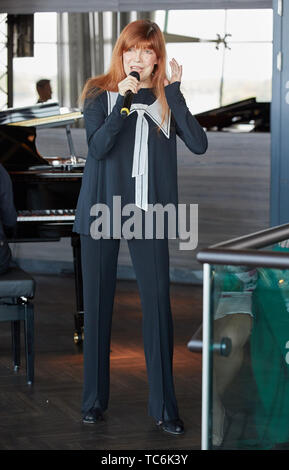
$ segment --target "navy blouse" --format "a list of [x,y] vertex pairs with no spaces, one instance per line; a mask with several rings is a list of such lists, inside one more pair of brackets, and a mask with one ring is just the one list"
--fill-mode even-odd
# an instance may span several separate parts
[[[136,190],[136,182],[132,172],[138,112],[131,112],[125,119],[120,115],[120,111],[123,106],[124,97],[118,94],[113,108],[109,114],[108,92],[104,92],[91,100],[85,102],[83,111],[87,136],[88,153],[82,180],[82,184],[78,200],[73,231],[82,234],[89,235],[92,222],[96,219],[95,215],[90,215],[91,207],[97,203],[107,204],[111,213],[111,222],[106,236],[117,238],[113,230],[113,196],[121,196],[121,209],[127,204],[135,204]],[[180,137],[191,151],[196,154],[202,154],[206,152],[208,144],[206,134],[196,119],[189,110],[183,95],[180,90],[180,82],[175,82],[165,87],[165,93],[170,112],[170,119],[169,138],[163,131],[157,132],[158,124],[145,112],[144,117],[148,123],[147,152],[147,161],[148,183],[147,192],[148,204],[174,204],[177,212],[178,198],[177,171],[177,157],[176,134]],[[132,105],[137,104],[151,105],[157,100],[151,88],[141,88],[133,97]],[[144,220],[145,210],[139,208]],[[127,220],[129,216],[122,216],[121,221]],[[166,227],[164,237],[168,236]]]

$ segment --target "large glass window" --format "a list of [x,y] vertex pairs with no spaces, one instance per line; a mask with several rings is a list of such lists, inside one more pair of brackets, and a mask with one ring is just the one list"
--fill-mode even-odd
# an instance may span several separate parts
[[[196,38],[194,42],[167,42],[168,62],[173,56],[183,67],[182,87],[191,111],[195,114],[247,98],[256,97],[256,101],[271,101],[273,18],[272,9],[256,10],[226,10],[185,10],[155,11],[155,20],[164,32]],[[14,58],[14,107],[36,104],[37,98],[35,83],[42,78],[47,78],[51,80],[53,92],[53,99],[58,100],[57,79],[57,13],[35,13],[34,18],[34,57]],[[112,50],[109,39],[111,35],[111,12],[104,12],[104,72],[109,68]],[[1,74],[0,88],[6,89],[5,77],[1,79],[6,63],[6,47],[2,47],[0,53]],[[1,91],[1,108],[5,105],[6,95]],[[219,37],[221,43],[217,43]]]
[[[156,11],[156,21],[162,29],[172,34],[188,36],[195,38],[199,38],[199,42],[169,42],[167,45],[168,61],[173,57],[183,66],[182,86],[185,93],[189,107],[195,113],[201,112],[247,98],[256,97],[256,101],[271,101],[272,59],[273,13],[271,9],[257,10],[187,10],[169,11],[167,15],[162,11]],[[227,35],[225,39],[227,48],[222,41],[216,49],[218,35],[222,39]]]
[[56,102],[58,97],[57,88],[57,13],[36,13],[34,16],[34,57],[13,58],[14,86],[14,107],[29,106],[36,103],[38,98],[36,90],[36,82],[40,79],[46,78],[50,80],[53,93],[52,97]]

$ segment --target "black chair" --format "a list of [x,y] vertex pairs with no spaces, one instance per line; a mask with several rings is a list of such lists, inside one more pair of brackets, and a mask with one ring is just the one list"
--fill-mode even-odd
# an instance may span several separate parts
[[11,321],[12,346],[14,366],[14,370],[18,370],[20,366],[20,329],[21,319],[24,323],[25,350],[26,354],[26,365],[27,381],[28,385],[32,385],[34,380],[34,312],[33,303],[29,300],[33,299],[35,291],[35,281],[30,275],[17,266],[11,266],[6,273],[0,275],[0,322],[5,321]]

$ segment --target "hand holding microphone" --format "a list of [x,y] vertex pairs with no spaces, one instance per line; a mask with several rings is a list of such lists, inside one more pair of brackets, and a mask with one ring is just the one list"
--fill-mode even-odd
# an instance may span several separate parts
[[132,71],[125,79],[118,84],[119,92],[120,95],[124,96],[124,101],[123,106],[120,112],[123,117],[125,117],[129,114],[132,101],[133,95],[137,93],[139,88],[139,84],[140,76],[138,72],[134,71]]

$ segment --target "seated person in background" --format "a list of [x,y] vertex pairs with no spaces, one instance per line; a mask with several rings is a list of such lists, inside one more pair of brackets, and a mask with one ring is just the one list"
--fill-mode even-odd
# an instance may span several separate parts
[[38,81],[37,80],[36,86],[37,92],[39,96],[37,103],[42,103],[47,101],[51,99],[52,97],[52,91],[50,81],[49,79],[42,79]]
[[13,198],[13,194],[12,183],[9,175],[5,168],[0,164],[0,274],[4,273],[8,268],[10,263],[11,257],[11,251],[6,238],[7,234],[13,233],[13,229],[15,229],[17,221],[17,215],[14,204]]

